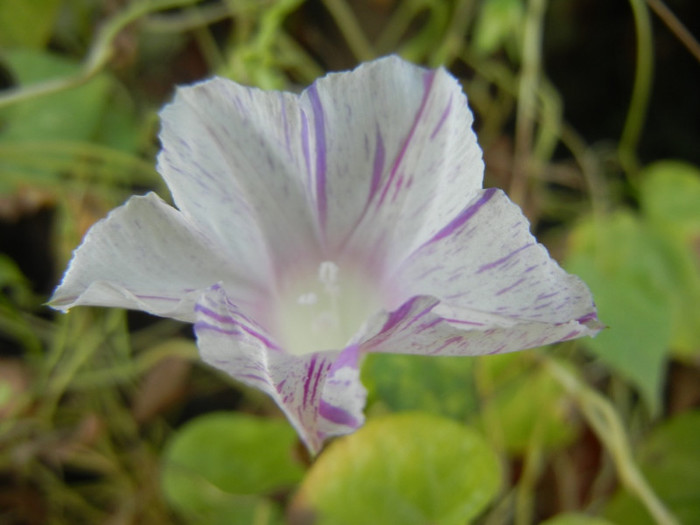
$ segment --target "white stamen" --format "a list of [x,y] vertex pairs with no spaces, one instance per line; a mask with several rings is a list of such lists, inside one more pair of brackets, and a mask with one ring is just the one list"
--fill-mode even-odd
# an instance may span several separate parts
[[354,272],[352,268],[343,267],[341,272],[339,265],[332,261],[323,261],[307,274],[296,275],[287,282],[281,294],[274,313],[276,324],[277,336],[289,352],[299,355],[320,350],[342,349],[362,328],[364,321],[381,307],[377,290],[371,286],[362,272]]
[[312,305],[317,303],[318,299],[317,294],[311,292],[300,295],[297,300],[297,304],[304,305]]
[[331,261],[323,261],[319,267],[319,280],[324,286],[325,291],[332,295],[339,293],[340,289],[338,283],[338,279],[339,267]]

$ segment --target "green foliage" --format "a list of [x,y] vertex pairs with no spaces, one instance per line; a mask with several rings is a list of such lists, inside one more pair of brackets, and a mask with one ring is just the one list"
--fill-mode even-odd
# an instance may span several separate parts
[[[179,430],[165,450],[163,462],[162,483],[165,496],[184,516],[209,523],[277,523],[279,512],[272,502],[259,495],[290,487],[302,478],[303,470],[292,454],[297,434],[284,420],[269,420],[241,414],[217,413],[196,418]],[[252,516],[268,515],[267,521],[253,521]]]
[[522,30],[525,9],[522,0],[486,0],[481,3],[479,16],[476,23],[473,45],[476,52],[485,55],[490,54],[500,49],[505,48],[510,52],[512,57],[518,57],[517,51]]
[[0,305],[5,300],[9,300],[22,306],[27,307],[30,305],[30,301],[32,294],[29,281],[23,274],[16,263],[10,257],[0,254],[0,287],[4,292],[0,297]]
[[[5,122],[0,137],[3,141],[44,140],[86,140],[95,135],[100,118],[106,105],[109,88],[109,80],[104,76],[99,76],[82,86],[44,97],[27,101],[10,107],[0,115]],[[19,86],[27,86],[38,82],[67,76],[76,73],[80,68],[78,63],[64,57],[46,52],[22,49],[8,52],[2,58]]]
[[515,353],[488,357],[479,359],[479,379],[483,396],[485,400],[478,417],[485,434],[490,436],[493,442],[500,442],[502,447],[512,454],[523,455],[532,444],[549,449],[563,448],[576,438],[578,429],[573,418],[571,399],[566,395],[562,386],[543,368],[536,366],[522,354]]
[[[132,154],[138,149],[141,133],[136,127],[136,117],[127,98],[116,96],[117,90],[112,79],[106,74],[101,74],[78,87],[42,97],[26,100],[0,110],[0,194],[11,194],[29,186],[57,191],[65,187],[65,179],[67,175],[97,178],[99,182],[111,184],[113,179],[140,180],[154,180],[152,165],[145,169]],[[32,86],[44,81],[65,78],[78,72],[81,66],[75,61],[49,52],[25,49],[17,49],[4,54],[2,59],[19,86]]]
[[501,483],[498,459],[482,436],[474,430],[445,418],[418,412],[374,418],[353,435],[337,440],[320,457],[303,481],[296,504],[319,513],[319,525],[353,525],[361,523],[383,523],[456,525],[471,521],[481,513],[497,494]]
[[697,207],[692,205],[700,184],[692,167],[678,163],[660,163],[642,173],[642,213],[620,210],[605,216],[585,219],[571,233],[571,251],[567,260],[567,269],[582,277],[592,290],[602,319],[610,327],[594,339],[583,341],[584,345],[590,349],[605,363],[628,379],[640,390],[653,413],[658,414],[666,360],[671,349],[686,355],[700,350],[700,327],[697,322],[700,317],[700,264],[687,235],[697,223]]
[[642,175],[640,196],[643,208],[650,219],[654,224],[664,228],[665,233],[672,235],[680,235],[685,238],[700,235],[700,169],[688,163],[679,161],[661,161],[653,164],[645,168]]
[[593,291],[601,320],[611,327],[584,345],[595,353],[601,360],[633,383],[641,392],[654,413],[659,411],[664,368],[671,331],[670,300],[664,290],[664,283],[658,282],[659,277],[668,277],[657,239],[651,238],[633,213],[618,212],[599,223],[589,221],[579,224],[572,234],[572,249],[566,265],[568,270],[580,276]]
[[646,168],[642,174],[640,198],[643,210],[652,235],[663,238],[661,250],[666,259],[670,276],[666,291],[671,304],[673,318],[671,348],[674,353],[687,357],[700,355],[700,261],[700,253],[697,248],[700,237],[700,169],[689,164],[677,161],[666,161],[653,164]]
[[[202,367],[192,367],[197,347],[176,322],[138,318],[129,328],[125,312],[82,309],[54,317],[40,305],[47,299],[25,275],[28,258],[0,254],[0,519],[26,523],[182,523],[282,525],[285,513],[318,512],[322,523],[463,524],[487,512],[484,523],[531,522],[528,506],[553,500],[541,475],[554,476],[562,508],[588,512],[605,507],[605,516],[616,523],[650,523],[655,491],[685,524],[699,522],[698,412],[682,414],[667,423],[661,396],[669,359],[692,375],[700,355],[700,204],[700,170],[679,160],[654,163],[623,182],[625,194],[640,198],[638,210],[613,199],[606,214],[580,218],[578,214],[613,183],[597,167],[615,172],[636,162],[613,158],[581,141],[561,115],[573,105],[546,82],[545,55],[521,65],[525,32],[538,41],[542,21],[551,37],[559,28],[565,47],[582,45],[576,2],[551,3],[547,22],[526,14],[523,0],[408,0],[364,2],[287,0],[100,2],[92,0],[0,0],[0,62],[24,98],[7,105],[7,92],[0,93],[0,231],[30,220],[37,207],[51,208],[53,237],[45,252],[56,273],[87,227],[128,195],[161,184],[155,173],[156,112],[171,96],[173,86],[217,73],[263,88],[297,90],[328,70],[351,68],[360,58],[393,53],[430,66],[444,65],[464,80],[491,172],[505,186],[514,160],[537,168],[527,182],[526,207],[536,229],[539,217],[555,221],[555,231],[572,232],[567,267],[590,284],[607,329],[595,339],[569,343],[560,349],[559,377],[546,365],[550,350],[475,359],[390,355],[369,355],[362,376],[371,396],[367,425],[351,436],[336,439],[305,473],[294,429],[283,419],[247,415],[272,413],[265,396],[238,391]],[[603,384],[600,373],[628,379],[663,424],[637,424],[637,404],[615,407],[605,396],[591,393]],[[595,491],[614,475],[605,468],[591,474],[584,468],[599,451],[587,424],[616,466],[621,488],[606,508],[607,492]],[[217,406],[220,396],[237,399],[232,413],[203,416],[178,428],[182,406]],[[66,88],[42,97],[29,97],[35,87],[75,76],[98,57],[104,59],[90,79],[66,83]],[[548,525],[608,525],[602,517],[565,512],[544,522]],[[629,479],[638,458],[654,490],[646,492]],[[600,358],[594,367],[581,367],[580,343]],[[640,447],[634,459],[623,429],[628,419]],[[519,132],[511,145],[512,122],[517,129],[532,127],[533,148]],[[633,132],[642,130],[640,103],[635,103]],[[137,15],[119,25],[120,6]],[[155,5],[179,7],[162,13],[148,13]],[[537,103],[527,104],[518,98],[527,90]],[[550,161],[555,147],[563,162]],[[593,501],[580,501],[580,493],[592,494]],[[31,233],[22,242],[37,244]],[[669,384],[670,399],[679,385]],[[589,473],[599,481],[591,488]]]
[[613,525],[612,523],[604,519],[575,513],[564,513],[545,521],[539,525]]
[[[698,437],[700,433],[700,411],[695,410],[678,416],[661,425],[640,445],[638,456],[641,467],[652,487],[679,519],[682,524],[700,523],[700,447],[698,447]],[[624,491],[620,491],[606,508],[605,515],[614,523],[633,523],[637,525],[651,525],[656,523],[637,500]]]
[[474,360],[462,357],[446,357],[434,358],[423,356],[416,356],[384,354],[373,354],[368,356],[362,368],[363,382],[369,391],[370,401],[379,402],[391,411],[418,410],[447,416],[463,421],[476,410],[477,399],[473,384],[473,374]]
[[60,4],[60,0],[3,0],[0,4],[0,49],[4,47],[9,48],[19,47],[30,48],[42,48],[50,38],[53,24]]

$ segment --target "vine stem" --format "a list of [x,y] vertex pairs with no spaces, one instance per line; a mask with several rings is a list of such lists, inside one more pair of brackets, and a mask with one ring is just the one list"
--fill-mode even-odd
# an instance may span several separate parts
[[650,486],[637,466],[632,456],[630,443],[621,420],[610,402],[582,381],[573,373],[555,359],[550,357],[544,357],[543,361],[548,370],[570,394],[580,407],[581,411],[601,442],[606,447],[612,458],[622,485],[631,493],[638,498],[659,525],[679,525],[678,521],[658,497]]
[[23,87],[12,88],[3,92],[0,96],[0,108],[41,96],[47,95],[84,84],[102,70],[112,57],[114,50],[113,44],[117,36],[127,25],[152,12],[190,5],[199,0],[151,0],[149,1],[134,1],[122,12],[109,19],[99,31],[91,48],[84,60],[80,71],[74,75],[53,79]]
[[662,0],[647,0],[647,4],[694,57],[694,58],[700,62],[700,43],[695,39],[690,31],[685,26],[664,3]]
[[524,207],[526,199],[527,187],[527,180],[533,171],[532,160],[532,150],[535,121],[535,116],[537,112],[537,97],[541,72],[541,52],[544,17],[546,8],[546,0],[529,0],[524,26],[522,65],[518,90],[518,101],[516,118],[514,164],[509,193],[510,199]]
[[649,11],[644,0],[629,0],[635,23],[637,38],[636,71],[631,99],[618,150],[621,164],[628,176],[636,171],[636,150],[644,123],[650,98],[653,72],[653,36]]

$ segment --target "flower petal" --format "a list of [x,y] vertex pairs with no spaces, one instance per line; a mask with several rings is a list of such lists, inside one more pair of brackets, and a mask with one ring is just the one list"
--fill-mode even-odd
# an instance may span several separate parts
[[509,321],[561,324],[596,314],[590,291],[580,279],[565,272],[530,233],[528,222],[518,207],[509,200],[502,191],[494,189],[480,191],[458,216],[408,257],[396,275],[396,289],[404,296],[399,300],[404,301],[414,296],[433,296],[449,307],[472,316],[482,313]]
[[165,180],[179,209],[226,250],[225,255],[252,280],[265,284],[289,261],[305,260],[318,251],[317,228],[306,180],[305,144],[308,149],[308,121],[299,108],[297,95],[248,88],[222,78],[215,78],[190,87],[179,88],[173,102],[161,111],[162,129],[160,136],[163,147],[158,159],[158,168]]
[[154,314],[192,321],[194,302],[204,289],[219,281],[227,281],[236,291],[238,301],[246,302],[256,295],[245,280],[238,277],[230,271],[230,267],[204,236],[193,228],[179,212],[152,193],[142,197],[133,197],[91,228],[83,242],[74,254],[65,276],[50,301],[51,306],[64,311],[75,305],[96,305],[140,309]]
[[476,311],[448,309],[435,298],[427,296],[417,296],[408,301],[398,309],[378,319],[368,331],[369,335],[360,346],[362,352],[374,352],[454,356],[481,355],[510,352],[540,346],[596,333],[600,329],[594,320],[575,319],[562,323],[551,323],[509,319]]
[[266,392],[284,412],[312,453],[318,452],[327,437],[352,432],[364,423],[363,410],[367,393],[359,380],[358,359],[358,347],[351,347],[341,352],[321,352],[298,356],[284,352],[264,329],[249,318],[234,304],[221,287],[215,285],[196,305],[197,318],[195,330],[201,355],[204,361],[246,384]]
[[603,327],[597,319],[590,291],[578,278],[565,272],[529,232],[529,224],[518,208],[500,190],[488,189],[479,193],[458,216],[408,257],[394,277],[394,289],[400,306],[391,312],[374,319],[360,345],[363,351],[448,355],[476,355],[514,351],[595,334]]
[[331,74],[317,81],[302,94],[300,104],[310,120],[311,134],[308,168],[320,226],[330,254],[343,249],[352,254],[372,254],[387,267],[399,256],[405,255],[418,240],[430,237],[461,211],[464,200],[480,189],[483,175],[481,152],[471,127],[473,119],[459,83],[443,69],[427,70],[391,56],[362,65],[350,73]]

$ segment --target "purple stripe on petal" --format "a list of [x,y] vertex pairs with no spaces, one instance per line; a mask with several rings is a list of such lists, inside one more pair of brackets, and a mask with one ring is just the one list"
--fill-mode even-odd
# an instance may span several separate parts
[[359,346],[355,344],[345,348],[335,360],[332,365],[331,376],[335,370],[349,366],[357,369],[358,364],[359,352],[358,354]]
[[326,374],[331,365],[327,363],[323,362],[318,368],[315,377],[312,389],[311,396],[312,400],[316,399],[317,392],[319,383],[322,377],[325,377]]
[[482,196],[472,205],[465,209],[437,233],[433,237],[427,244],[437,241],[450,235],[463,225],[478,212],[481,207],[485,204],[495,195],[498,190],[495,188],[490,188],[485,190]]
[[501,295],[513,289],[524,282],[526,278],[522,278],[517,281],[511,285],[498,291],[497,291],[495,295]]
[[570,332],[560,339],[560,341],[564,341],[578,336],[581,332],[577,330],[575,330]]
[[281,348],[274,342],[262,334],[244,325],[239,324],[240,329],[256,339],[263,343],[267,348],[275,350],[281,350]]
[[385,150],[382,135],[378,125],[377,125],[375,144],[375,153],[374,157],[372,179],[371,178],[370,190],[367,202],[368,204],[373,200],[374,196],[379,188],[384,167],[385,157]]
[[461,324],[475,326],[485,326],[485,324],[484,323],[471,321],[456,319],[448,318],[444,318],[444,320],[450,323],[455,324]]
[[424,112],[431,90],[435,77],[436,71],[428,71],[424,76],[424,94],[410,130],[404,141],[400,151],[395,159],[389,176],[385,184],[380,198],[378,202],[379,207],[383,203],[396,175],[397,171],[401,164],[406,152]]
[[347,235],[340,244],[340,246],[345,246],[356,230],[358,226],[364,219],[371,203],[378,191],[381,181],[381,177],[384,169],[385,155],[385,149],[381,132],[377,125],[375,144],[375,149],[373,165],[373,171],[368,196],[364,208],[353,225],[348,231]]
[[451,111],[452,101],[452,95],[450,95],[450,98],[446,107],[439,121],[432,132],[430,136],[431,141],[436,137],[449,115]]
[[[223,324],[234,325],[242,331],[257,339],[270,349],[280,350],[279,346],[264,335],[253,329],[243,324],[235,318],[221,315],[206,307],[196,303],[195,307],[195,311],[203,314],[211,319]],[[225,333],[221,328],[219,333]]]
[[287,115],[285,97],[281,91],[279,94],[280,98],[284,130],[285,142],[287,152],[291,157],[291,149],[289,129],[289,125]]
[[309,177],[309,188],[311,188],[310,180],[311,180],[310,154],[309,147],[309,133],[308,120],[304,111],[302,109],[301,113],[301,117],[302,147],[307,173]]
[[440,353],[441,351],[455,343],[461,341],[463,337],[457,336],[448,339],[441,345],[429,353],[432,355]]
[[220,323],[229,324],[238,324],[238,322],[233,318],[229,316],[225,316],[218,313],[200,304],[196,304],[194,308],[195,312],[199,312],[216,321]]
[[531,246],[534,245],[530,243],[520,247],[514,251],[503,257],[497,260],[487,264],[483,265],[478,269],[476,273],[478,274],[483,272],[494,268],[504,263],[522,251]]
[[416,331],[418,333],[428,330],[441,323],[444,320],[441,318],[436,318],[427,323],[421,325]]
[[591,312],[577,319],[578,323],[584,324],[590,321],[594,321],[597,320],[597,313],[595,312]]
[[149,295],[134,294],[134,296],[140,299],[150,300],[148,299],[167,301],[173,302],[177,302],[181,300],[180,298],[166,297],[161,296]]
[[330,404],[321,398],[319,408],[319,414],[325,419],[337,424],[355,427],[359,426],[359,421],[348,412],[341,408]]
[[[420,297],[416,296],[407,301],[400,307],[396,310],[390,313],[387,320],[381,330],[381,334],[393,329],[403,321],[410,315],[415,303],[421,299]],[[435,302],[415,316],[411,324],[428,313],[434,308],[438,301]]]
[[325,119],[323,109],[316,85],[312,84],[308,89],[309,97],[314,114],[314,125],[316,144],[316,194],[319,219],[322,228],[325,228],[327,216],[326,174],[327,165],[326,162],[326,152]]
[[306,378],[304,382],[303,391],[303,406],[306,406],[308,401],[309,391],[310,385],[314,372],[316,366],[317,356],[313,355],[307,369]]
[[269,382],[267,379],[257,375],[253,374],[241,374],[236,377],[244,379],[249,379],[255,381],[263,382],[264,383],[269,384]]
[[194,327],[195,331],[200,330],[207,330],[224,335],[240,336],[242,332],[236,328],[228,330],[222,328],[202,321],[198,321],[194,323]]

